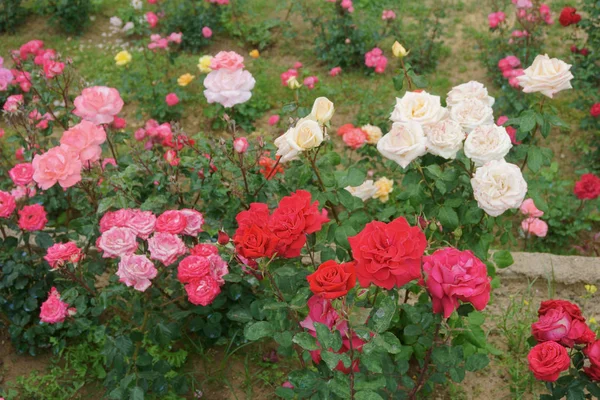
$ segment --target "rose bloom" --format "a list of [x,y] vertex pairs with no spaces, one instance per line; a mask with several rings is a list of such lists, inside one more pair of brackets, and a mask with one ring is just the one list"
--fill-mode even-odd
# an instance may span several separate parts
[[70,262],[75,263],[79,262],[83,255],[81,250],[77,246],[74,242],[68,242],[66,243],[57,243],[48,248],[46,256],[43,257],[49,264],[52,269],[55,269],[62,266],[66,263]]
[[186,86],[193,81],[194,77],[195,76],[188,73],[187,73],[180,76],[177,81],[178,85],[184,87]]
[[100,159],[102,151],[101,145],[106,141],[106,131],[100,126],[98,126],[91,122],[84,120],[78,124],[64,132],[60,140],[61,144],[79,156],[80,161],[87,166]]
[[33,180],[34,169],[31,163],[19,163],[21,164],[16,164],[13,168],[9,170],[9,175],[15,185],[20,186],[25,186],[32,182]]
[[268,120],[268,124],[271,126],[272,126],[276,125],[279,121],[280,120],[280,116],[278,115],[271,115]]
[[20,210],[18,212],[19,217],[18,222],[19,227],[24,230],[29,231],[34,231],[43,230],[45,226],[48,221],[46,212],[43,206],[39,204],[34,204],[25,206]]
[[363,230],[355,236],[348,238],[352,251],[352,255],[356,263],[356,273],[361,286],[366,287],[371,283],[389,290],[395,286],[400,287],[420,277],[421,259],[427,245],[426,237],[418,227],[411,227],[402,216],[387,224],[379,221],[373,221],[367,224]]
[[165,101],[166,103],[169,107],[177,105],[179,103],[179,99],[177,95],[174,93],[170,93],[165,97]]
[[220,255],[211,255],[208,257],[211,267],[211,271],[210,269],[211,276],[219,285],[223,285],[226,281],[222,278],[229,273],[228,266],[226,262],[222,259]]
[[210,68],[213,70],[226,69],[232,71],[243,69],[245,67],[243,63],[244,61],[244,57],[233,51],[225,52],[227,51],[221,51],[214,56],[211,61]]
[[205,55],[199,58],[199,62],[197,66],[201,73],[208,73],[212,71],[210,67],[212,59],[212,56],[208,55]]
[[355,128],[344,135],[343,138],[344,143],[354,150],[355,150],[361,147],[366,143],[367,137],[366,133],[359,128]]
[[177,235],[164,232],[156,232],[148,241],[148,248],[150,252],[150,258],[154,260],[159,260],[166,266],[173,264],[178,258],[187,252],[187,248],[181,238]]
[[482,125],[494,124],[493,112],[492,108],[485,103],[475,99],[468,99],[451,108],[450,113],[450,119],[451,119],[459,123],[465,132],[469,133],[475,128]]
[[233,141],[233,148],[236,153],[241,154],[245,154],[249,146],[248,140],[244,137],[239,137],[241,138],[235,138]]
[[[130,211],[128,216],[124,220],[124,226],[134,231],[136,235],[140,238],[145,240],[154,232],[156,221],[156,216],[150,211],[144,211],[137,209],[135,209]],[[103,218],[108,215],[108,212]],[[102,220],[101,222],[101,228],[102,226]]]
[[441,101],[439,96],[432,95],[424,91],[420,92],[406,92],[402,98],[396,98],[397,102],[391,115],[390,119],[394,122],[405,124],[412,120],[422,125],[430,125],[438,122],[446,117],[447,110],[441,106]]
[[193,281],[204,277],[205,276],[210,275],[211,269],[211,263],[207,257],[197,256],[192,255],[188,256],[181,261],[178,266],[178,272],[177,277],[180,282],[184,284],[189,283]]
[[274,255],[280,239],[267,226],[269,218],[269,211],[267,205],[262,203],[252,203],[249,210],[242,211],[235,217],[238,224],[238,228],[233,237],[233,242],[236,250],[242,257],[250,259],[265,257],[270,257]]
[[315,295],[319,295],[326,299],[333,299],[345,296],[355,285],[356,281],[356,276],[353,262],[339,264],[334,260],[330,260],[321,264],[314,273],[307,276],[306,278],[309,284],[310,289]]
[[547,236],[548,226],[546,222],[538,218],[531,217],[522,221],[521,226],[522,230],[529,235],[533,235],[539,237],[543,237]]
[[191,256],[192,255],[208,257],[212,255],[218,255],[219,253],[218,249],[215,245],[203,243],[200,243],[192,248],[190,251]]
[[178,234],[182,233],[185,229],[187,225],[187,220],[185,215],[178,210],[167,210],[160,215],[156,220],[155,229],[158,232],[164,232],[174,234]]
[[494,160],[481,167],[477,168],[471,182],[475,198],[479,207],[485,211],[488,215],[495,217],[500,215],[510,208],[519,208],[525,197],[527,190],[527,183],[524,179],[521,171],[518,166],[508,163],[503,160]]
[[395,122],[392,126],[391,131],[381,138],[377,145],[377,149],[384,157],[394,161],[405,169],[412,161],[426,153],[426,139],[422,128],[420,124],[412,121],[403,124]]
[[187,222],[182,234],[190,236],[197,236],[202,230],[202,225],[204,224],[204,220],[203,215],[199,212],[195,210],[191,209],[183,209],[179,211],[185,218]]
[[475,81],[472,81],[453,87],[447,96],[446,102],[448,107],[452,107],[457,105],[460,103],[469,99],[473,99],[478,100],[490,106],[491,107],[494,103],[494,98],[488,95],[488,92],[486,88],[482,83]]
[[594,364],[592,364],[588,367],[584,367],[583,370],[586,375],[593,381],[598,382],[600,381],[600,367]]
[[597,199],[600,195],[600,177],[590,173],[582,175],[579,181],[576,182],[574,188],[574,193],[576,197],[582,200],[590,199],[588,200]]
[[286,163],[286,162],[299,159],[299,155],[301,151],[296,149],[292,147],[288,141],[288,137],[291,136],[294,129],[295,128],[291,127],[285,133],[274,140],[274,144],[277,148],[276,156],[278,156],[280,163]]
[[[105,213],[99,222],[99,229],[101,233],[105,232],[111,228],[116,227],[129,227],[129,222],[133,215],[132,210],[128,209],[122,209],[115,211],[109,211]],[[135,233],[135,229],[131,228]]]
[[195,280],[185,286],[185,289],[188,295],[188,299],[192,304],[204,306],[211,304],[221,291],[218,283],[210,276],[204,276],[203,278]]
[[595,118],[600,116],[600,103],[596,103],[592,105],[590,109],[590,115]]
[[570,71],[571,65],[555,58],[550,59],[547,55],[537,55],[531,66],[524,70],[524,75],[518,76],[517,79],[519,83],[523,88],[523,92],[528,93],[540,92],[548,97],[553,98],[553,95],[563,90],[572,88],[570,81],[574,78]]
[[153,263],[144,255],[135,255],[131,254],[122,256],[116,274],[120,278],[119,281],[126,284],[129,287],[133,286],[135,290],[143,292],[151,286],[151,279],[155,278],[158,272]]
[[559,308],[569,315],[570,318],[581,321],[585,321],[585,319],[582,315],[580,308],[575,304],[569,301],[560,299],[554,299],[552,300],[548,300],[542,301],[538,310],[538,316],[541,316],[545,314],[550,310]]
[[306,118],[302,118],[297,122],[296,126],[285,134],[287,142],[292,149],[296,151],[305,151],[319,146],[324,141],[324,132],[316,121]]
[[476,126],[467,137],[464,144],[464,154],[473,161],[476,166],[481,166],[492,160],[499,160],[504,158],[508,153],[512,147],[512,143],[504,127],[498,126],[494,124]]
[[7,111],[8,112],[15,112],[18,110],[19,106],[23,104],[23,95],[12,95],[7,98],[7,99],[4,105],[3,106],[3,110]]
[[242,69],[232,70],[223,68],[209,73],[204,81],[205,90],[204,95],[209,103],[218,103],[227,108],[233,107],[234,105],[244,103],[250,99],[252,95],[251,90],[254,88],[256,81],[249,72]]
[[153,28],[157,26],[159,20],[157,15],[153,12],[148,12],[145,14],[145,18],[151,28]]
[[360,198],[363,202],[371,198],[377,193],[378,189],[373,180],[365,180],[361,185],[354,187],[347,186],[344,189],[354,196]]
[[132,58],[132,56],[128,51],[124,50],[116,54],[114,58],[115,61],[117,66],[123,66],[131,62]]
[[569,302],[562,300],[543,301],[538,312],[539,317],[538,321],[532,324],[531,328],[532,334],[537,341],[554,341],[568,347],[572,347],[576,344],[586,344],[595,341],[595,333],[588,327],[577,306]]
[[64,322],[67,316],[74,315],[77,309],[73,308],[69,308],[69,304],[63,302],[60,298],[60,294],[56,288],[52,287],[47,300],[41,305],[40,315],[40,319],[42,322],[51,324]]
[[6,91],[8,87],[8,85],[12,83],[14,77],[9,69],[3,68],[0,65],[0,91]]
[[375,199],[379,199],[383,204],[389,200],[389,194],[393,191],[393,187],[394,181],[389,179],[385,177],[382,177],[375,181],[375,186],[377,187],[377,191],[372,197]]
[[10,193],[0,190],[0,218],[8,218],[12,214],[16,207],[15,199]]
[[538,218],[544,215],[544,212],[538,209],[534,203],[533,199],[529,198],[530,199],[527,199],[521,204],[520,209],[521,213],[527,216]]
[[310,116],[314,118],[318,122],[321,124],[325,124],[330,121],[334,113],[335,109],[334,105],[328,98],[324,97],[318,97],[314,101]]
[[80,96],[74,100],[75,110],[72,112],[76,115],[97,125],[111,123],[116,115],[122,110],[124,103],[116,89],[103,86],[94,86],[83,90]]
[[364,132],[365,132],[367,136],[367,140],[366,140],[368,144],[377,144],[383,135],[381,129],[377,126],[376,126],[368,124],[367,125],[363,125],[360,129]]
[[592,365],[596,367],[600,367],[600,340],[596,340],[595,337],[586,347],[583,351],[586,356],[588,357]]
[[425,274],[425,285],[432,298],[433,312],[443,314],[444,318],[448,318],[459,307],[459,301],[471,303],[478,311],[483,310],[489,302],[491,289],[490,278],[487,274],[487,267],[470,251],[462,251],[452,248],[444,248],[435,251],[432,255],[423,258],[423,270]]
[[117,227],[115,226],[102,233],[97,243],[98,248],[103,251],[103,258],[114,258],[132,254],[136,251],[138,244],[136,240],[136,236],[134,231],[125,227]]
[[424,126],[423,129],[426,139],[426,148],[427,152],[447,159],[455,159],[458,152],[463,146],[463,142],[466,136],[461,126],[457,122],[447,119],[430,125]]
[[65,66],[65,64],[61,62],[57,62],[49,59],[45,60],[43,64],[43,68],[44,74],[47,79],[51,79],[57,76],[62,74]]
[[341,74],[342,70],[342,68],[338,66],[333,68],[329,71],[329,75],[333,77],[337,76],[337,75]]
[[569,369],[570,363],[570,358],[565,348],[556,342],[544,342],[533,347],[530,351],[527,357],[529,364],[529,368],[538,380],[549,382],[555,382],[559,377],[561,372]]

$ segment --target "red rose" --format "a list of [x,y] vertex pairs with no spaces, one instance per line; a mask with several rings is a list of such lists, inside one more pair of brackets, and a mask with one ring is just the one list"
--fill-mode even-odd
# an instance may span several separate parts
[[580,309],[577,305],[566,300],[559,299],[553,300],[546,300],[540,303],[540,307],[538,311],[538,316],[541,316],[545,314],[550,310],[560,308],[572,318],[570,319],[576,319],[581,321],[585,321],[585,318],[583,317]]
[[221,245],[226,245],[228,244],[230,240],[229,236],[225,231],[221,230],[218,233],[218,237],[217,242]]
[[553,382],[558,379],[562,371],[568,370],[570,363],[570,358],[565,348],[556,342],[543,342],[533,347],[530,351],[527,357],[529,364],[529,368],[533,373],[536,379],[544,381]]
[[344,296],[355,286],[356,278],[353,262],[347,263],[339,264],[333,260],[329,260],[320,265],[314,273],[306,276],[309,283],[310,289],[315,295],[319,295],[327,299],[332,299]]
[[396,286],[400,287],[413,280],[420,278],[421,274],[421,263],[423,254],[427,245],[426,237],[418,227],[411,227],[403,216],[387,224],[377,221],[369,222],[358,235],[348,238],[356,264],[356,274],[361,286],[366,287],[371,283],[389,290]]
[[296,192],[281,199],[277,210],[275,210],[274,215],[283,210],[290,208],[294,209],[297,213],[303,217],[305,221],[305,225],[303,230],[307,235],[321,230],[323,224],[329,222],[327,215],[327,210],[323,209],[322,211],[318,211],[318,200],[311,204],[311,197],[310,193],[304,190],[297,190]]
[[266,228],[261,227],[257,225],[251,225],[243,230],[240,234],[237,230],[234,236],[234,244],[237,252],[244,257],[252,259],[264,257],[272,257],[275,253],[278,242],[278,238]]
[[570,25],[573,24],[577,24],[581,19],[581,15],[577,14],[576,12],[576,8],[572,7],[564,7],[560,14],[559,19],[560,24],[565,27]]
[[575,183],[574,189],[574,193],[578,198],[582,200],[587,199],[594,199],[600,197],[600,178],[593,174],[589,173],[581,176],[580,180]]
[[532,334],[539,342],[550,341],[555,341],[567,347],[573,347],[576,343],[580,344],[592,342],[595,338],[594,332],[587,326],[578,306],[570,302],[563,300],[549,300],[542,303],[538,312],[539,320],[532,324]]
[[586,347],[583,351],[584,353],[589,359],[592,364],[598,367],[600,367],[600,340],[596,341],[594,341],[586,346]]
[[43,230],[45,226],[48,221],[46,212],[43,206],[38,204],[31,205],[25,206],[20,210],[18,211],[19,217],[18,223],[20,228],[27,231],[32,231]]
[[185,215],[178,210],[168,210],[163,213],[157,218],[155,226],[155,231],[160,232],[164,232],[174,234],[180,234],[186,229],[187,225],[187,219]]
[[579,51],[579,55],[580,54],[584,56],[590,55],[589,54],[589,49],[585,48],[583,48]]
[[590,109],[590,114],[592,117],[596,117],[600,116],[600,103],[594,103]]

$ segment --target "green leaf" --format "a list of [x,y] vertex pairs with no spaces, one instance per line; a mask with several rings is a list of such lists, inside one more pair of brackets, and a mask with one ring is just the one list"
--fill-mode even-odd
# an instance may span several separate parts
[[367,390],[363,390],[358,392],[354,395],[355,400],[383,400],[383,399],[380,395],[373,391]]
[[37,232],[35,239],[35,243],[40,247],[46,249],[47,249],[53,245],[53,241],[51,237],[48,233],[44,232]]
[[472,372],[475,371],[480,370],[486,367],[489,363],[489,357],[485,354],[476,353],[468,357],[465,363],[465,369]]
[[264,321],[260,321],[247,325],[244,329],[244,335],[247,339],[251,341],[255,341],[268,336],[271,336],[274,332],[273,326],[268,322]]
[[133,388],[130,393],[130,400],[144,400],[144,392],[142,388],[138,386],[137,386]]
[[292,341],[297,344],[304,349],[310,351],[319,349],[316,340],[313,336],[306,332],[299,332],[293,337]]
[[102,199],[101,199],[98,205],[97,213],[98,215],[103,214],[112,207],[112,206],[114,202],[114,197],[106,197]]
[[531,132],[535,127],[537,122],[536,121],[536,114],[535,112],[531,110],[527,110],[520,115],[520,129],[523,131],[527,132]]
[[510,266],[514,263],[514,260],[511,254],[508,250],[499,250],[501,251],[497,251],[493,254],[493,258],[494,262],[498,268],[506,268]]
[[226,314],[229,320],[245,323],[253,320],[253,318],[249,310],[243,308],[238,306],[236,306],[229,310],[227,314]]
[[321,351],[321,356],[323,360],[332,372],[337,366],[341,360],[345,367],[350,367],[350,359],[347,353],[343,353],[339,354],[331,351]]
[[342,340],[338,330],[332,332],[326,325],[319,323],[314,323],[315,328],[317,332],[317,339],[321,345],[322,349],[332,349],[333,351],[337,351],[341,348],[342,344]]
[[451,230],[455,229],[458,226],[459,222],[458,216],[455,210],[447,206],[442,206],[438,212],[438,218],[442,225],[442,226]]
[[544,161],[543,153],[541,151],[538,147],[531,145],[527,152],[527,164],[531,171],[536,172],[540,170],[543,165]]
[[381,302],[378,309],[374,310],[371,319],[373,326],[374,330],[379,333],[383,332],[388,329],[393,318],[396,313],[397,299],[390,297],[385,297]]
[[359,186],[363,183],[366,177],[366,170],[355,167],[351,167],[346,171],[340,171],[336,172],[338,184],[338,188],[344,188],[348,186],[354,187]]
[[402,91],[404,82],[404,75],[398,75],[393,77],[393,83],[395,90],[400,91]]
[[365,354],[361,355],[360,360],[366,367],[370,371],[376,373],[383,373],[382,364],[382,354],[377,352],[372,352],[369,354]]

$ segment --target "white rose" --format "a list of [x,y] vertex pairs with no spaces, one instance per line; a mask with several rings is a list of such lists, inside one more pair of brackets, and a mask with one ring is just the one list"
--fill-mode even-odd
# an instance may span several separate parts
[[504,160],[493,160],[481,167],[477,168],[471,182],[475,199],[478,203],[478,206],[485,211],[488,215],[496,217],[508,210],[518,208],[524,200],[527,190],[527,184],[518,166],[508,163]]
[[397,102],[390,117],[393,122],[404,123],[411,121],[417,122],[423,125],[433,124],[445,118],[448,110],[441,106],[440,96],[434,96],[424,91],[422,92],[406,92],[402,98],[397,98]]
[[476,127],[481,125],[492,124],[494,121],[492,108],[487,104],[475,99],[468,99],[454,106],[450,110],[450,118],[460,124],[465,132],[469,133],[471,131]]
[[447,96],[446,102],[448,107],[453,107],[468,99],[475,99],[487,104],[491,107],[494,103],[494,98],[488,95],[487,88],[482,83],[475,81],[472,81],[453,87]]
[[492,160],[500,160],[504,158],[512,147],[510,137],[503,127],[492,124],[477,127],[469,134],[465,142],[464,147],[465,155],[473,161],[476,166],[480,166]]
[[325,97],[318,97],[314,102],[311,113],[311,116],[317,121],[322,124],[324,124],[330,121],[333,115],[335,110],[334,105],[330,100]]
[[378,191],[378,187],[374,184],[373,180],[367,180],[359,186],[355,187],[350,187],[350,186],[343,188],[347,191],[354,196],[360,198],[363,202],[373,197]]
[[219,69],[208,74],[204,80],[204,85],[206,89],[204,93],[208,103],[219,103],[227,108],[233,107],[234,105],[244,103],[250,99],[252,95],[251,91],[255,85],[255,80],[250,72],[240,69],[234,71],[226,69]]
[[548,97],[553,98],[553,95],[563,90],[572,88],[570,81],[574,78],[570,71],[571,65],[566,63],[561,60],[554,58],[550,59],[547,55],[537,55],[531,66],[524,70],[524,75],[518,76],[517,78],[525,93],[540,92]]
[[404,168],[406,168],[410,162],[426,153],[426,140],[421,125],[410,120],[407,124],[393,123],[391,131],[381,138],[377,145],[378,151],[385,157],[396,162]]
[[452,120],[444,120],[432,125],[423,127],[424,133],[427,139],[426,146],[428,152],[446,159],[454,159],[461,148],[466,135],[461,126],[456,122]]
[[361,128],[367,135],[367,143],[370,144],[377,144],[383,135],[381,129],[377,126],[376,126],[368,124],[361,127]]
[[318,122],[308,118],[304,118],[299,120],[294,128],[290,132],[286,133],[286,140],[291,148],[298,151],[303,151],[317,147],[323,142],[324,138],[323,130],[321,128]]
[[131,3],[132,7],[137,10],[138,10],[142,9],[143,5],[143,4],[142,0],[132,0]]
[[274,144],[278,149],[275,156],[281,156],[280,163],[283,163],[294,160],[299,159],[299,155],[300,151],[295,149],[291,147],[287,140],[287,136],[291,135],[291,133],[294,128],[290,128],[286,133],[275,139]]

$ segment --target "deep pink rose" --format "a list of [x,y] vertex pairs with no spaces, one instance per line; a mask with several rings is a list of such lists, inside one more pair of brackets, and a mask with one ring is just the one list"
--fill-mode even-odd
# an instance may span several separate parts
[[531,327],[532,334],[538,342],[550,341],[554,341],[568,347],[572,347],[576,344],[586,344],[595,341],[595,335],[587,325],[578,308],[575,304],[562,300],[549,300],[542,303],[538,312],[539,318],[537,322],[533,323]]
[[55,269],[61,267],[67,263],[75,263],[79,262],[83,255],[81,250],[77,246],[74,242],[69,242],[65,243],[57,243],[48,248],[46,256],[43,258],[48,262],[52,269]]
[[41,50],[42,50],[44,46],[44,42],[40,40],[32,40],[22,45],[19,50],[19,55],[22,60],[26,60],[30,55],[35,55]]
[[592,364],[598,367],[600,367],[600,340],[595,340],[588,344],[584,350],[584,353],[589,359]]
[[203,277],[211,274],[211,263],[207,257],[197,256],[192,255],[186,257],[179,263],[178,268],[178,272],[177,277],[180,282],[184,284],[189,283],[195,280],[199,279]]
[[170,93],[166,95],[165,101],[166,103],[169,107],[177,105],[179,103],[179,99],[177,95],[174,93]]
[[211,60],[210,68],[213,70],[226,69],[231,71],[235,71],[244,68],[244,57],[233,51],[225,52],[227,51],[221,51],[214,56]]
[[69,304],[63,302],[60,298],[60,294],[56,288],[52,287],[48,298],[41,306],[40,319],[42,322],[51,324],[64,322],[67,317],[76,314],[76,308],[69,308]]
[[99,229],[101,233],[105,232],[111,228],[116,227],[125,227],[132,228],[129,226],[129,222],[133,215],[132,210],[128,209],[121,209],[116,211],[110,211],[106,212],[100,220],[99,225]]
[[221,290],[217,282],[210,276],[204,276],[203,278],[193,281],[185,286],[185,289],[188,295],[188,300],[195,305],[199,305],[206,306],[212,303],[213,300],[217,297]]
[[9,175],[15,185],[20,186],[25,186],[32,182],[33,178],[34,169],[31,163],[23,163],[15,165],[9,172]]
[[92,163],[100,159],[102,151],[101,145],[106,141],[106,133],[102,126],[98,126],[91,122],[84,120],[78,124],[67,130],[63,134],[60,143],[70,149],[73,153],[78,154],[80,160],[84,165],[88,166]]
[[182,234],[190,236],[197,236],[202,230],[202,225],[204,224],[204,220],[203,215],[199,212],[195,210],[191,209],[183,209],[178,212],[185,217],[187,223],[182,233]]
[[158,16],[153,12],[147,12],[145,15],[146,20],[151,28],[155,28],[158,23]]
[[12,214],[16,207],[15,199],[10,193],[0,190],[0,218],[8,218]]
[[218,249],[215,245],[203,243],[200,243],[192,248],[189,252],[193,255],[203,256],[207,257],[211,255],[217,255],[219,254]]
[[208,103],[218,103],[227,108],[233,107],[234,105],[244,103],[252,97],[252,90],[256,84],[255,80],[249,72],[242,69],[233,70],[227,69],[214,70],[207,75],[204,81],[204,85],[206,89],[204,93]]
[[151,285],[151,279],[155,278],[158,272],[153,263],[144,255],[135,255],[125,255],[121,257],[116,274],[120,278],[119,281],[126,284],[128,287],[133,286],[135,290],[143,292]]
[[41,188],[45,190],[50,188],[58,182],[61,187],[66,189],[78,183],[81,179],[81,174],[82,164],[77,154],[73,153],[69,147],[62,145],[50,149],[45,153],[40,155],[36,154],[33,159],[32,164],[34,170],[33,179]]
[[55,61],[50,59],[46,59],[43,64],[43,68],[44,74],[47,79],[51,79],[62,74],[64,69],[65,65],[64,63]]
[[125,226],[133,230],[139,238],[146,240],[154,231],[157,218],[151,211],[144,211],[136,209],[130,211],[129,217],[126,221],[124,226]]
[[571,361],[566,349],[562,346],[554,342],[544,342],[533,347],[528,355],[529,368],[537,379],[542,381],[553,382],[558,379],[562,371],[568,370]]
[[102,233],[97,243],[98,248],[103,251],[103,258],[114,258],[132,254],[137,250],[138,244],[136,240],[136,236],[134,231],[128,228],[115,226]]
[[339,67],[335,67],[330,70],[329,73],[330,76],[334,77],[338,75],[342,72],[342,68],[338,66]]
[[280,120],[280,116],[278,115],[271,115],[268,120],[268,124],[271,126],[272,126],[276,125],[279,121]]
[[178,258],[186,253],[187,249],[180,237],[174,234],[163,232],[156,232],[148,241],[148,248],[151,255],[150,259],[159,260],[166,266],[173,264]]
[[81,95],[74,100],[75,109],[73,113],[78,116],[95,124],[107,124],[112,122],[115,116],[122,110],[124,103],[117,89],[102,86],[94,86],[83,90]]
[[287,83],[290,78],[294,77],[298,77],[298,71],[295,69],[290,69],[280,75],[280,78],[283,86],[287,86]]
[[538,218],[529,217],[523,220],[521,224],[522,229],[528,236],[533,235],[539,237],[543,237],[547,236],[548,226],[546,222]]
[[158,232],[164,232],[174,234],[178,234],[183,233],[187,226],[187,219],[185,215],[181,211],[177,210],[168,210],[163,213],[157,218],[155,226],[155,230]]
[[45,226],[48,221],[46,212],[43,206],[38,204],[24,206],[21,210],[18,211],[19,217],[18,224],[21,229],[28,231],[34,231],[43,230]]
[[213,33],[210,27],[206,26],[202,28],[202,34],[204,38],[209,38],[211,37]]

